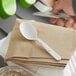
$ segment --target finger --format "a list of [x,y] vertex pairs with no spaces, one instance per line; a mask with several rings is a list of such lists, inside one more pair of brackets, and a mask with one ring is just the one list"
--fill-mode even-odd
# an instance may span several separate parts
[[71,18],[66,22],[65,26],[69,28],[71,28],[73,26],[74,20],[75,19]]
[[65,24],[65,20],[60,18],[60,19],[57,20],[57,25],[60,26],[64,26]]
[[60,1],[56,1],[54,4],[52,12],[55,14],[57,14],[62,10],[60,5],[59,2]]
[[76,17],[75,16],[71,17],[75,20],[74,21],[72,28],[75,29],[76,29]]
[[76,29],[76,23],[74,23],[72,28],[75,29]]
[[51,18],[50,21],[52,24],[56,24],[57,20],[56,18]]

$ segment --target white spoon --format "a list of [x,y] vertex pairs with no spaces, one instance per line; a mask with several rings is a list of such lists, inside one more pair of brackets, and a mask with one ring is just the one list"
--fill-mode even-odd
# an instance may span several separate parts
[[57,60],[61,60],[61,56],[58,54],[52,49],[43,41],[37,37],[37,32],[35,28],[32,24],[24,22],[23,21],[20,25],[20,31],[23,36],[27,39],[30,40],[34,40],[39,42],[40,44],[41,42],[42,47],[53,57]]

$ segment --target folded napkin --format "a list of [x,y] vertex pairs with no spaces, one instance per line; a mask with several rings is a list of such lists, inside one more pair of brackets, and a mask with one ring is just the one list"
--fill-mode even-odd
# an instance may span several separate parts
[[[66,65],[72,54],[73,53],[76,46],[76,31],[72,29],[62,27],[56,26],[49,24],[47,24],[35,21],[29,20],[21,20],[17,19],[16,22],[15,27],[13,29],[9,45],[7,53],[6,58],[7,61],[11,61],[15,63],[23,65],[27,64],[31,65],[32,64],[38,66],[36,65],[45,66],[47,67],[47,66],[60,68],[64,68]],[[38,37],[44,41],[53,49],[62,57],[62,60],[58,61],[57,61],[44,50],[42,46],[38,44],[34,41],[26,40],[28,39],[24,38],[20,32],[19,27],[21,22],[25,22],[23,21],[30,23],[36,28],[38,33]]]

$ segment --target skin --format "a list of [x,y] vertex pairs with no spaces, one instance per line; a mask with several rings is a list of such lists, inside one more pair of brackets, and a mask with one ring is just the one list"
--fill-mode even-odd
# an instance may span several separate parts
[[53,11],[54,13],[58,13],[62,10],[63,11],[67,14],[71,16],[74,16],[75,15],[73,11],[72,4],[72,0],[59,0],[55,1],[53,8],[54,8]]
[[[72,0],[57,0],[54,2],[54,5],[53,5],[53,12],[54,14],[57,14],[61,12],[63,12],[69,15],[70,17],[68,20],[64,20],[64,19],[56,19],[54,20],[53,18],[50,19],[50,22],[54,24],[60,25],[59,26],[65,26],[69,28],[73,28],[76,29],[76,18],[75,18],[75,15],[73,10],[73,7],[72,7]],[[54,22],[55,21],[55,23]],[[56,21],[55,20],[56,20]]]
[[44,3],[48,5],[49,6],[53,6],[53,4],[55,0],[41,0],[45,2]]

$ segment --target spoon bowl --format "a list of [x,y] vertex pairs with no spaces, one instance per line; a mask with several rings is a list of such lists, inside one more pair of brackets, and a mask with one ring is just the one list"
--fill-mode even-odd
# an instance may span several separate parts
[[31,24],[23,22],[23,23],[20,24],[20,31],[25,38],[29,40],[36,40],[37,38],[37,31],[36,30]]

